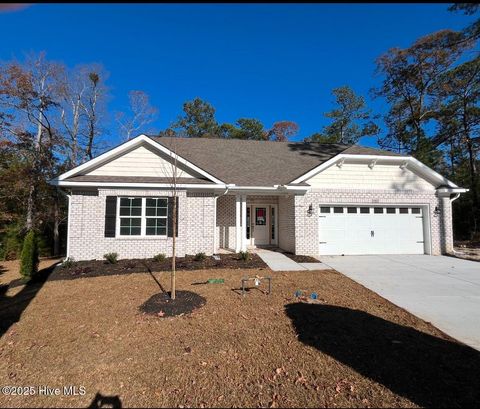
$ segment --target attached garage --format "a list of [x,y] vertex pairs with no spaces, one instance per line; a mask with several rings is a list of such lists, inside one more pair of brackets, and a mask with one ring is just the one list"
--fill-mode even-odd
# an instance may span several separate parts
[[373,206],[337,205],[320,205],[318,225],[319,239],[319,255],[332,255],[391,254],[423,254],[427,252],[426,231],[427,224],[424,219],[427,215],[426,207],[417,205],[411,206],[377,205]]

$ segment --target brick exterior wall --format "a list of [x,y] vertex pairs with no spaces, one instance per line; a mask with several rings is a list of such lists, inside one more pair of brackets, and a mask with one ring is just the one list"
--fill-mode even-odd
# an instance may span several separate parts
[[[303,255],[318,255],[318,220],[320,204],[364,204],[368,205],[383,204],[414,204],[427,206],[428,212],[432,254],[450,253],[453,249],[452,220],[452,211],[449,197],[438,197],[432,192],[411,191],[377,190],[324,189],[313,190],[305,195],[273,196],[247,196],[247,204],[260,203],[278,203],[278,244],[280,248]],[[172,238],[142,237],[105,238],[104,233],[106,196],[171,196],[170,192],[163,190],[100,189],[96,191],[74,191],[71,198],[68,243],[70,256],[78,260],[102,259],[104,254],[111,252],[118,252],[120,258],[147,258],[159,253],[171,255]],[[202,251],[209,255],[213,253],[214,238],[216,234],[216,248],[235,249],[235,195],[220,196],[217,200],[215,216],[215,199],[212,194],[179,192],[179,213],[177,247],[177,255],[194,254]],[[314,211],[311,216],[307,216],[307,209],[311,203]],[[440,210],[439,214],[434,213],[435,206]]]
[[[428,206],[428,212],[431,236],[431,250],[434,255],[451,252],[453,248],[451,203],[448,197],[444,198],[438,197],[433,193],[429,192],[413,191],[378,190],[374,192],[367,190],[333,189],[326,189],[309,192],[304,196],[295,196],[295,253],[303,255],[318,255],[318,220],[320,204],[366,204],[370,205],[381,204],[415,204]],[[314,211],[311,216],[307,216],[307,209],[311,203]],[[441,214],[435,214],[434,209],[438,206]]]
[[217,247],[227,249],[235,249],[236,233],[236,214],[235,216],[236,208],[236,200],[234,195],[226,195],[218,197],[217,202],[216,230],[217,240]]
[[[170,192],[163,190],[98,189],[98,192],[77,191],[72,193],[71,202],[68,240],[69,256],[79,260],[102,259],[104,254],[111,252],[117,252],[120,258],[147,258],[163,252],[170,257],[172,253],[172,238],[144,237],[132,237],[110,238],[104,237],[105,215],[105,204],[106,196],[171,196]],[[178,236],[176,241],[177,255],[194,254],[202,251],[209,255],[213,253],[214,229],[214,199],[212,194],[188,194],[184,191],[179,191],[178,214]]]
[[279,197],[278,202],[279,206],[278,207],[279,240],[279,246],[280,248],[293,253],[295,252],[295,199],[293,195],[288,197]]

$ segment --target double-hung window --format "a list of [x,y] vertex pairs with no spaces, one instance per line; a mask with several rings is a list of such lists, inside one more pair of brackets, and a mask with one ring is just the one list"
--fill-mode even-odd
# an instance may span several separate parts
[[141,235],[142,219],[142,198],[120,198],[119,214],[120,222],[120,229],[119,233],[123,236],[137,236]]
[[118,236],[167,236],[167,232],[168,202],[167,198],[160,198],[120,197],[118,211],[119,223]]
[[167,232],[167,198],[146,198],[146,236],[155,235],[166,236]]

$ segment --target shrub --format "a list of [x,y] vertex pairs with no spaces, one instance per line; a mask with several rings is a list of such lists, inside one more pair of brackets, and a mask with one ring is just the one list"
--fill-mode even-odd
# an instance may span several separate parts
[[62,268],[70,268],[75,266],[76,264],[76,262],[74,258],[72,257],[68,257],[61,263]]
[[166,255],[164,253],[160,253],[156,255],[153,258],[154,261],[159,262],[164,262],[166,259]]
[[115,252],[111,252],[113,253],[108,253],[103,256],[106,261],[111,264],[116,264],[118,260],[118,254]]
[[237,254],[239,254],[239,258],[244,261],[247,261],[251,259],[251,254],[247,251],[241,251]]
[[6,228],[3,234],[2,242],[0,248],[0,258],[7,260],[12,260],[20,258],[21,253],[23,245],[23,238],[20,232],[22,227],[18,224],[12,224]]
[[206,255],[204,252],[200,252],[198,253],[194,256],[194,260],[197,261],[201,261],[205,260],[207,256]]
[[30,230],[25,237],[21,254],[21,261],[20,274],[25,278],[31,278],[38,270],[39,259],[38,254],[38,245],[35,232],[32,230]]

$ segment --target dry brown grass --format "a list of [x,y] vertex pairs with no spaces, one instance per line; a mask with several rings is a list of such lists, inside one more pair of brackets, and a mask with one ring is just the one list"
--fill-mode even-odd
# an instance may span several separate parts
[[[438,330],[334,271],[273,273],[273,290],[270,296],[251,290],[244,298],[231,290],[239,287],[243,272],[232,270],[200,270],[177,273],[177,288],[196,292],[207,299],[206,305],[190,315],[173,318],[158,318],[141,314],[137,308],[159,290],[158,283],[147,273],[46,282],[26,307],[18,323],[13,324],[0,340],[0,385],[47,385],[54,388],[68,385],[85,386],[87,395],[74,397],[26,397],[0,396],[0,407],[51,406],[59,407],[88,406],[97,393],[107,396],[118,396],[124,407],[173,407],[177,406],[310,407],[409,407],[439,402],[434,397],[450,386],[449,395],[442,400],[446,405],[461,401],[470,393],[475,394],[477,378],[473,377],[471,386],[463,384],[461,392],[457,384],[443,385],[443,374],[438,372],[439,380],[422,379],[416,368],[411,374],[405,363],[426,360],[423,364],[455,374],[478,368],[477,354],[449,339]],[[296,304],[293,295],[296,289],[316,291],[325,305]],[[18,277],[15,262],[1,262],[6,271],[0,277],[4,284]],[[3,298],[2,314],[8,314],[9,306],[22,287],[7,290]],[[369,328],[370,322],[394,329],[395,339],[388,340],[382,332],[375,338],[376,325]],[[325,319],[324,310],[311,314],[309,308],[321,308],[334,308],[335,320]],[[357,323],[341,321],[344,309],[349,314],[364,313]],[[209,278],[225,278],[225,284],[191,285]],[[365,360],[369,353],[376,367],[382,367],[391,373],[376,373]],[[169,278],[168,273],[155,273],[155,277],[168,290]],[[425,349],[417,345],[437,348],[434,356],[424,357]],[[385,356],[396,358],[400,373],[394,373],[396,364]],[[400,382],[409,382],[419,387],[413,390]],[[430,360],[445,356],[440,366]],[[359,342],[368,353],[354,348]],[[339,354],[331,348],[338,342]],[[321,335],[332,341],[327,345]],[[362,339],[362,333],[368,334],[368,339]],[[255,276],[255,269],[246,273]]]

